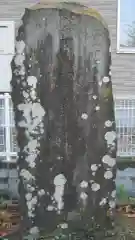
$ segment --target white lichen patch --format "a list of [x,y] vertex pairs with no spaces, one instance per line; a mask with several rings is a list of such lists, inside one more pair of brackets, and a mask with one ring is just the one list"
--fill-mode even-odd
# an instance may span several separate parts
[[44,189],[40,189],[38,192],[38,196],[42,197],[43,196],[45,195],[45,190]]
[[88,181],[91,183],[92,183],[95,181],[93,180]]
[[[35,212],[34,214],[35,208],[36,204],[37,206],[38,201],[37,200],[37,196],[32,197],[31,199],[27,197],[26,201],[27,200],[26,202],[28,210],[28,216],[31,218],[35,217]],[[27,196],[29,194],[28,192]]]
[[27,201],[27,204],[28,210],[33,211],[31,210],[35,210],[35,205],[36,205],[38,201],[37,200],[37,196],[35,196],[29,201]]
[[54,179],[54,185],[57,186],[64,186],[67,181],[64,175],[62,174],[57,175]]
[[111,194],[112,198],[116,198],[116,190],[113,190]]
[[38,119],[41,123],[42,118],[45,114],[45,110],[43,108],[40,103],[36,102],[38,103],[33,103],[32,106],[32,117],[34,118],[38,118]]
[[101,88],[102,85],[102,81],[98,81],[100,82],[98,83]]
[[30,162],[29,162],[28,166],[31,168],[35,168],[36,166],[36,162],[34,161]]
[[96,172],[98,168],[97,164],[92,164],[91,166],[91,170],[95,172],[95,170]]
[[28,170],[24,169],[23,168],[20,172],[20,176],[25,180],[29,182],[30,181],[35,180],[35,178]]
[[88,182],[84,181],[83,180],[80,184],[80,187],[83,188],[87,188],[88,186]]
[[99,203],[100,206],[104,206],[107,202],[107,199],[106,198],[102,198],[100,202]]
[[30,193],[34,192],[35,190],[35,188],[29,184],[27,184],[26,187],[27,191]]
[[109,48],[109,52],[111,53],[111,45]]
[[26,85],[26,82],[22,82],[22,86],[25,87],[26,87],[27,83]]
[[35,226],[31,228],[29,232],[30,232],[30,234],[36,237],[40,236],[39,235],[39,228]]
[[103,79],[103,81],[104,83],[108,83],[110,80],[108,76],[105,76]]
[[16,55],[15,59],[14,60],[14,61],[17,67],[18,66],[22,66],[25,59],[24,55]]
[[100,110],[100,106],[96,106],[95,110],[96,108],[96,111],[98,111]]
[[22,65],[19,71],[19,75],[24,76],[25,74],[25,67],[26,66]]
[[88,196],[85,192],[81,192],[80,197],[84,202],[88,197]]
[[[31,168],[35,168],[36,164],[35,160],[37,155],[35,153],[28,155],[26,158],[26,162],[27,162],[29,167]],[[28,146],[26,147],[30,150],[28,147]]]
[[29,94],[25,91],[22,92],[24,98],[27,98],[25,99],[29,98]]
[[17,106],[18,110],[23,112],[23,115],[25,119],[25,121],[28,126],[31,125],[31,117],[30,113],[31,113],[32,104],[31,103],[25,104],[26,103],[22,103]]
[[116,164],[116,159],[113,158],[108,155],[105,155],[104,157],[103,155],[102,162],[106,164],[110,167],[114,167]]
[[32,193],[27,193],[25,196],[26,201],[30,201],[32,198]]
[[28,216],[29,218],[33,218],[35,215],[32,211],[28,211]]
[[67,229],[68,228],[68,224],[66,223],[62,223],[58,226],[62,229]]
[[106,121],[105,122],[105,127],[112,127],[112,121],[108,120]]
[[25,48],[25,44],[24,41],[20,40],[22,41],[17,41],[16,44],[16,50],[17,54],[22,54],[23,53]]
[[33,88],[30,92],[30,96],[33,101],[37,98],[37,95],[35,90]]
[[[27,104],[19,104],[18,106],[18,110],[19,110],[23,112],[24,119],[25,117],[24,126],[23,125],[22,121],[21,124],[22,127],[28,127],[28,131],[31,132],[35,129],[35,128],[40,126],[40,130],[43,134],[44,130],[44,127],[42,123],[43,118],[45,114],[45,110],[43,108],[40,103],[32,103],[34,104],[29,103]],[[32,115],[32,120],[31,118]],[[31,123],[32,121],[32,125]]]
[[93,99],[96,100],[97,98],[97,96],[95,95],[93,95]]
[[[15,74],[19,76],[15,83],[22,85],[21,91],[23,99],[23,102],[17,106],[18,109],[23,116],[22,120],[21,120],[18,125],[25,129],[25,137],[29,143],[24,147],[23,152],[26,156],[25,160],[28,165],[29,169],[25,169],[25,168],[21,170],[20,175],[25,185],[25,191],[26,189],[25,197],[28,210],[28,217],[31,218],[31,223],[34,225],[35,211],[35,207],[41,205],[38,201],[39,197],[44,195],[45,193],[43,189],[38,190],[38,188],[36,185],[35,177],[33,174],[34,171],[29,168],[36,168],[36,160],[39,155],[40,151],[39,150],[41,137],[37,137],[36,136],[37,132],[39,136],[44,133],[44,129],[43,120],[45,113],[45,111],[41,105],[39,100],[36,95],[37,79],[35,76],[29,76],[25,80],[25,70],[26,70],[24,65],[25,55],[24,51],[25,47],[25,43],[23,41],[19,41],[16,45],[16,51],[17,53],[14,59],[14,62],[16,66]],[[34,237],[31,239],[37,239],[39,234],[39,230],[37,226],[33,226],[30,230],[30,234]],[[26,91],[23,89],[27,88]]]
[[105,179],[109,179],[113,178],[113,174],[112,171],[108,170],[104,173],[104,177]]
[[108,145],[112,145],[113,143],[116,139],[116,132],[112,131],[108,131],[110,132],[106,132],[105,136],[105,140],[106,140]]
[[[31,154],[33,154],[33,158],[35,158],[36,154],[35,155],[36,148],[37,148],[39,143],[37,139],[31,139],[28,143],[28,145],[26,147]],[[30,156],[32,157],[32,155]],[[32,158],[31,159],[32,162]],[[30,162],[30,161],[29,160],[29,162]]]
[[23,121],[18,122],[18,126],[23,128],[27,128],[27,123],[26,122],[22,120]]
[[109,76],[111,77],[112,73],[111,74],[111,69],[109,72]]
[[59,214],[60,212],[63,208],[64,206],[63,197],[65,184],[67,181],[64,175],[62,174],[57,175],[54,179],[55,190],[54,194],[54,198],[57,204],[57,208]]
[[85,208],[88,200],[88,194],[86,192],[82,191],[80,194],[80,201],[82,204],[83,208]]
[[50,205],[47,207],[48,212],[49,211],[53,211],[55,209],[54,206]]
[[91,187],[92,191],[96,192],[97,191],[100,189],[100,185],[97,183],[92,183]]
[[34,88],[36,88],[37,80],[38,79],[34,76],[28,76],[27,81],[28,85]]
[[37,203],[37,196],[35,196],[31,199],[31,203],[34,205],[38,204]]
[[83,113],[81,116],[81,117],[83,120],[87,120],[88,118],[88,114],[87,113]]
[[113,201],[109,201],[109,205],[111,209],[114,209],[116,206],[116,201],[112,200]]

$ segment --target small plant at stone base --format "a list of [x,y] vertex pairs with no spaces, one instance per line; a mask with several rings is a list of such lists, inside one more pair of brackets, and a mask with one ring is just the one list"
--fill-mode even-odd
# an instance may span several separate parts
[[[38,240],[100,240],[103,236],[105,240],[106,239],[109,237],[110,240],[113,239],[110,237],[114,237],[115,233],[114,234],[113,229],[109,231],[108,232],[105,228],[104,230],[97,224],[96,224],[94,220],[93,220],[90,225],[90,228],[87,223],[86,228],[72,228],[72,226],[68,227],[68,224],[66,223],[59,225],[57,229],[55,229],[52,233],[48,235],[40,236]],[[28,236],[23,239],[25,240],[36,240],[38,239],[33,239],[32,236]]]

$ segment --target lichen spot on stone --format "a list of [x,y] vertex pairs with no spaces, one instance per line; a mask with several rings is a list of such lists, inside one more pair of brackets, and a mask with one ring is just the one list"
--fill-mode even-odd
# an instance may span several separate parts
[[110,81],[109,77],[105,76],[103,79],[104,84],[105,83],[108,83]]
[[111,209],[114,209],[116,206],[116,201],[112,200],[113,201],[109,201],[109,205]]
[[87,120],[88,118],[88,114],[87,113],[83,113],[81,116],[81,117],[83,120]]
[[113,190],[111,194],[112,198],[115,198],[116,196],[116,190]]
[[37,203],[37,196],[34,196],[31,200],[32,205],[36,205]]
[[97,98],[97,96],[95,95],[93,95],[93,99],[96,100]]
[[57,204],[57,209],[59,214],[60,212],[60,210],[63,209],[64,205],[63,199],[64,189],[65,186],[64,186],[67,181],[64,175],[62,174],[58,174],[54,179],[55,190],[54,194],[54,198]]
[[68,228],[68,224],[66,223],[62,223],[58,226],[63,229],[67,229]]
[[35,215],[32,211],[28,211],[28,216],[29,218],[33,218]]
[[24,98],[27,99],[29,98],[29,94],[25,91],[22,92]]
[[88,182],[84,181],[83,180],[80,184],[80,187],[83,188],[87,188],[88,186]]
[[96,164],[92,164],[91,166],[91,170],[95,172],[96,170],[97,172],[98,166]]
[[39,228],[35,226],[30,229],[30,234],[36,237],[40,236],[39,235]]
[[45,190],[44,189],[40,189],[38,192],[38,196],[42,197],[43,196],[45,195]]
[[[38,143],[37,139],[31,139],[28,143],[27,147],[29,150],[29,152],[33,152],[34,153],[34,150],[38,147]],[[35,158],[32,160],[35,161]],[[36,155],[34,155],[34,156],[35,156]]]
[[19,71],[19,75],[24,76],[25,74],[25,69],[24,65],[22,65]]
[[109,156],[110,155],[105,155],[104,157],[103,155],[102,162],[104,163],[111,167],[114,167],[116,164],[116,159]]
[[96,108],[96,111],[98,111],[100,110],[100,106],[96,106],[95,110]]
[[112,127],[112,121],[108,120],[106,121],[105,122],[105,127]]
[[65,185],[66,181],[67,181],[64,175],[62,174],[57,175],[54,179],[54,185],[57,186],[61,186]]
[[98,81],[100,82],[98,83],[101,88],[102,85],[102,81]]
[[92,183],[91,187],[92,191],[96,191],[95,192],[99,190],[100,189],[100,185],[97,183]]
[[80,197],[84,202],[88,197],[88,195],[84,192],[83,191],[80,195]]
[[26,185],[27,191],[31,193],[35,191],[35,188],[29,184]]
[[37,80],[38,79],[34,76],[28,76],[27,81],[28,85],[34,88],[36,88]]
[[50,204],[47,208],[48,211],[53,211],[54,209],[55,208],[51,205]]
[[16,44],[16,50],[17,54],[22,54],[25,48],[25,44],[24,41],[20,40],[22,41],[17,41]]
[[23,120],[18,122],[18,126],[22,128],[26,128],[27,127],[27,123]]
[[[35,119],[35,123],[36,122],[38,125],[40,121],[40,124],[43,116],[44,116],[45,112],[44,108],[42,107],[40,103],[33,103],[32,108],[32,114],[33,118],[38,118],[39,122],[37,123],[37,119]],[[33,123],[34,125],[36,124],[34,123]]]
[[113,178],[113,174],[112,171],[108,170],[104,173],[104,177],[105,179],[109,179]]
[[95,181],[93,180],[88,181],[91,183],[92,183]]
[[107,140],[107,144],[112,145],[116,138],[116,132],[112,131],[108,131],[110,132],[106,132],[105,137],[106,142]]
[[20,176],[24,179],[28,181],[35,180],[35,178],[28,170],[24,169],[22,169],[20,173]]
[[104,206],[107,202],[107,199],[106,198],[102,198],[99,204],[100,206]]
[[23,87],[26,87],[27,83],[26,85],[26,82],[23,81],[22,84]]
[[32,193],[27,193],[25,196],[26,200],[29,201],[32,199]]
[[16,55],[15,59],[14,60],[15,65],[18,66],[22,66],[25,59],[24,55]]
[[36,92],[33,88],[30,93],[31,99],[34,100],[36,99],[37,95],[36,96]]
[[36,166],[36,162],[34,161],[30,162],[29,163],[29,167],[31,168],[35,168]]

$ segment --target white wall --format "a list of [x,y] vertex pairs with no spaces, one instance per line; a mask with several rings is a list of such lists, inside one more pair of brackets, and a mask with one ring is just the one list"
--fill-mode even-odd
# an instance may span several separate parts
[[12,73],[10,64],[13,57],[12,55],[0,55],[0,92],[9,92],[10,90],[10,81],[12,77]]

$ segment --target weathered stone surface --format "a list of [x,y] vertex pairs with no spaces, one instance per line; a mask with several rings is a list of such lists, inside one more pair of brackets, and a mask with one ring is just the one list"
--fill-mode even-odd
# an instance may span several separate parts
[[96,19],[90,16],[78,15],[66,9],[42,9],[40,10],[26,10],[23,20],[23,25],[19,28],[16,46],[16,54],[12,63],[12,69],[13,75],[11,83],[12,87],[12,98],[14,107],[16,126],[18,134],[17,137],[19,148],[20,198],[22,210],[23,222],[23,229],[28,229],[29,233],[34,239],[41,235],[43,231],[45,235],[50,234],[60,237],[61,232],[64,232],[68,240],[70,238],[69,234],[76,235],[82,239],[104,239],[107,230],[111,229],[113,224],[113,211],[115,207],[115,197],[116,193],[115,188],[116,152],[116,140],[115,125],[110,68],[111,58],[109,50],[110,44],[109,35],[107,29]]

